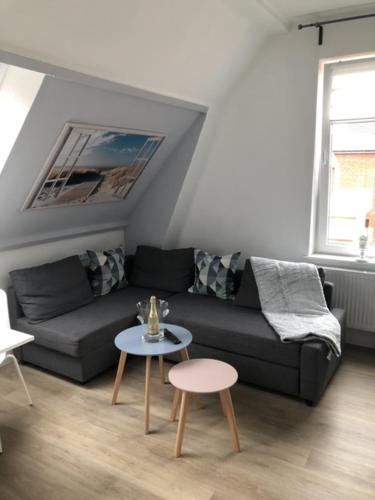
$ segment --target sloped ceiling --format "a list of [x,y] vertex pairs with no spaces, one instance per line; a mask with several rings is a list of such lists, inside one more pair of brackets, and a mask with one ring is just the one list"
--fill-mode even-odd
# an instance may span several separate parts
[[295,18],[312,14],[320,14],[326,12],[343,10],[355,8],[361,11],[366,8],[375,6],[375,2],[362,2],[359,0],[260,0],[264,6],[268,6],[275,13],[289,21],[293,20]]
[[358,0],[65,0],[0,0],[0,49],[99,77],[167,95],[204,104],[210,104],[221,98],[243,72],[265,38],[273,33],[284,30],[294,24],[297,17],[345,8],[361,9],[375,4]]
[[[98,227],[112,222],[125,223],[137,202],[194,122],[202,113],[196,110],[178,106],[178,103],[170,104],[110,91],[58,78],[47,76],[44,80],[0,177],[0,249],[15,246],[56,234],[63,234],[93,226]],[[66,122],[72,122],[152,131],[164,134],[166,138],[125,200],[117,202],[76,207],[64,207],[21,211],[22,206]]]
[[283,28],[282,24],[264,8],[258,0],[63,0],[0,0],[0,49],[81,72],[167,95],[208,105],[219,98],[238,77],[265,36]]

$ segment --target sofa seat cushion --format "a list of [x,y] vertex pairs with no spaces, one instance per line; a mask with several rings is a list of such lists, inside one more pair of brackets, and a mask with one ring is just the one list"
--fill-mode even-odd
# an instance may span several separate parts
[[298,368],[300,363],[300,343],[282,343],[277,335],[265,319],[261,312],[247,308],[234,306],[231,300],[222,300],[215,297],[195,295],[188,293],[181,293],[168,298],[170,313],[167,323],[174,323],[188,328],[192,334],[194,343],[248,356],[283,365]]
[[136,303],[153,295],[166,300],[169,294],[158,290],[134,287],[128,287],[97,298],[91,303],[78,309],[38,324],[29,323],[25,317],[18,319],[16,325],[18,330],[34,335],[36,344],[76,357],[81,357],[90,351],[112,341],[119,332],[137,323],[136,316]]

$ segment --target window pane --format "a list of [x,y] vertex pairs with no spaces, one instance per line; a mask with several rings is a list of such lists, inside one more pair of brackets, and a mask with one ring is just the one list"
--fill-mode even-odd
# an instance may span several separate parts
[[363,71],[361,72],[340,74],[333,76],[330,101],[330,120],[347,119],[370,118],[375,118],[375,71]]
[[358,237],[363,234],[369,234],[369,244],[375,248],[375,122],[369,121],[367,122],[347,123],[335,123],[331,125],[331,151],[329,197],[328,230],[328,243],[335,244],[351,245],[358,248]]

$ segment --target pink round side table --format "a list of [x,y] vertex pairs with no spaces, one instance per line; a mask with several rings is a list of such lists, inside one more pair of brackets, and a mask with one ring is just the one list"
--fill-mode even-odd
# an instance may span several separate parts
[[228,424],[232,439],[234,450],[239,453],[240,448],[234,411],[230,393],[230,389],[236,382],[238,378],[237,371],[230,365],[222,361],[210,359],[195,359],[182,362],[174,366],[169,372],[169,379],[171,384],[176,388],[172,405],[171,420],[175,421],[178,408],[181,404],[175,449],[175,456],[180,457],[181,451],[186,417],[188,398],[188,394],[193,393],[197,394],[204,393],[219,393],[224,414],[227,418]]

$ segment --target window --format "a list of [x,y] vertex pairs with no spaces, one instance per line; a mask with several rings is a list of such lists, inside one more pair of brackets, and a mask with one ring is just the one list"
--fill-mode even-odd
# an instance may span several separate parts
[[0,135],[1,139],[0,144],[0,174],[14,145],[41,85],[45,75],[19,67],[7,65],[0,63]]
[[367,255],[375,254],[375,77],[375,60],[370,60],[325,64],[322,118],[322,140],[319,170],[319,178],[317,214],[316,252],[357,256],[359,252],[359,237],[365,234],[368,238]]

